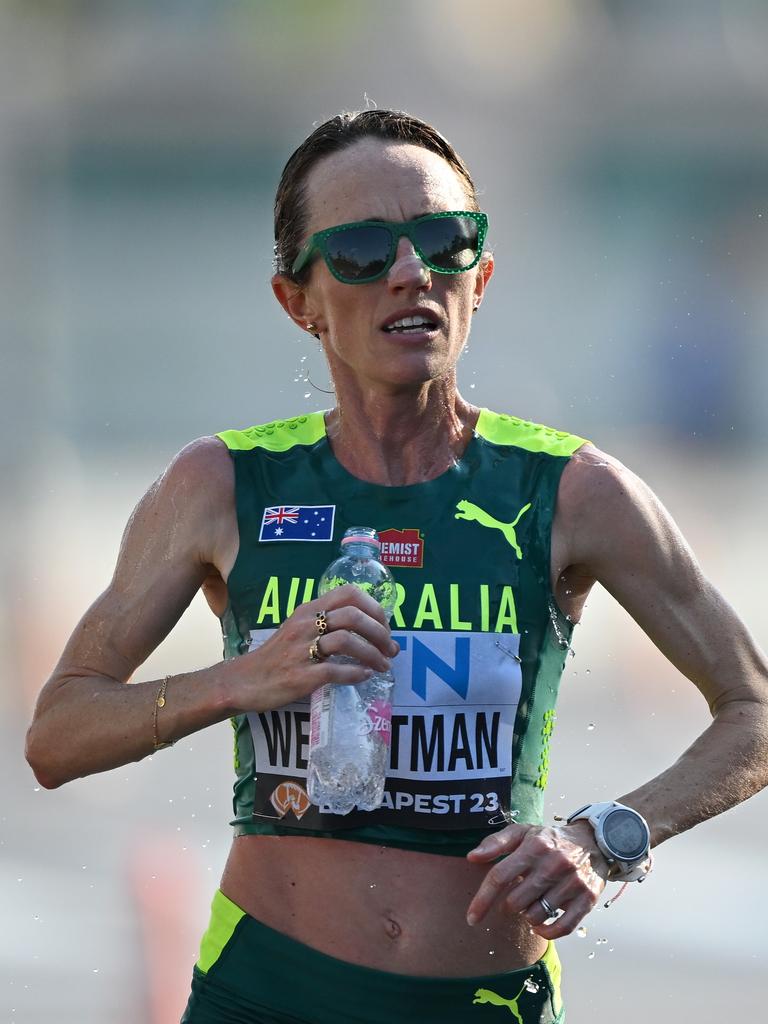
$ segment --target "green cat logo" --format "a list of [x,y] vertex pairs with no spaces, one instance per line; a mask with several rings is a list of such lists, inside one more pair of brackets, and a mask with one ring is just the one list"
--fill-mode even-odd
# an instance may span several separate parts
[[523,1024],[523,1019],[520,1012],[518,1004],[518,999],[527,986],[525,982],[520,990],[513,999],[507,999],[490,990],[482,988],[476,990],[472,1005],[489,1003],[500,1007],[504,1006],[508,1008],[512,1014],[516,1017],[519,1024]]
[[515,551],[518,559],[522,559],[522,552],[517,542],[515,529],[520,519],[531,507],[530,502],[521,509],[513,522],[509,523],[500,522],[478,506],[466,500],[460,500],[456,506],[458,510],[455,516],[456,519],[463,519],[476,522],[482,526],[500,530],[507,541]]

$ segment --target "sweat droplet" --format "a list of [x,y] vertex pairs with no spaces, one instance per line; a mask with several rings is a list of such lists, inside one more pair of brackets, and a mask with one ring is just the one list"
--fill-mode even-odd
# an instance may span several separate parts
[[311,393],[305,393],[303,397],[306,399],[308,399],[311,397]]
[[580,938],[585,938],[587,934],[587,930],[583,925],[576,930],[576,935]]
[[592,960],[593,959],[595,958],[595,954],[596,953],[592,952],[588,955],[588,959]]
[[532,993],[537,993],[539,990],[539,986],[533,979],[529,978],[524,982],[524,986],[526,990]]
[[587,729],[588,727],[588,731],[593,731],[595,728],[595,724],[593,723],[589,723]]

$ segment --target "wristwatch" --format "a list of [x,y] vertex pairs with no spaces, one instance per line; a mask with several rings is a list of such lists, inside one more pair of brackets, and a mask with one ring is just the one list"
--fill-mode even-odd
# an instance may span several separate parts
[[609,801],[585,805],[571,814],[566,820],[568,824],[581,819],[587,820],[593,829],[597,845],[611,868],[610,880],[626,882],[638,880],[646,876],[650,847],[650,830],[646,821],[638,812],[621,803]]

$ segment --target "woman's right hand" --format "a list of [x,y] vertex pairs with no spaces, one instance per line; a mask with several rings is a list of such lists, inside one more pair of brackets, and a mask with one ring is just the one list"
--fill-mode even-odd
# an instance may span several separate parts
[[[358,684],[378,672],[387,672],[400,647],[393,639],[383,610],[375,600],[355,585],[345,584],[314,600],[300,606],[288,617],[268,640],[253,651],[232,660],[228,683],[228,703],[232,714],[273,709],[300,700],[324,684]],[[324,612],[328,630],[318,639],[316,616]],[[310,647],[315,640],[318,644],[317,650],[322,660],[314,663],[310,657]],[[330,660],[333,655],[354,659],[355,664]]]

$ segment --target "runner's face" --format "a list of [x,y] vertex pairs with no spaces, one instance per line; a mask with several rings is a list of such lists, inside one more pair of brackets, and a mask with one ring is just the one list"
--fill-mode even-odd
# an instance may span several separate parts
[[[316,324],[337,385],[354,380],[359,386],[382,385],[396,389],[451,375],[468,336],[473,308],[479,301],[492,267],[479,265],[466,273],[442,274],[429,271],[416,254],[408,238],[400,238],[393,266],[383,278],[366,284],[349,285],[335,280],[321,257],[313,260],[304,292],[308,321]],[[415,145],[366,139],[325,158],[314,167],[307,180],[308,222],[306,236],[337,224],[362,220],[407,221],[428,213],[466,209],[469,203],[464,185],[449,164],[437,154]],[[395,315],[411,315],[420,307],[436,322],[436,327],[416,333],[387,331],[383,325]]]

